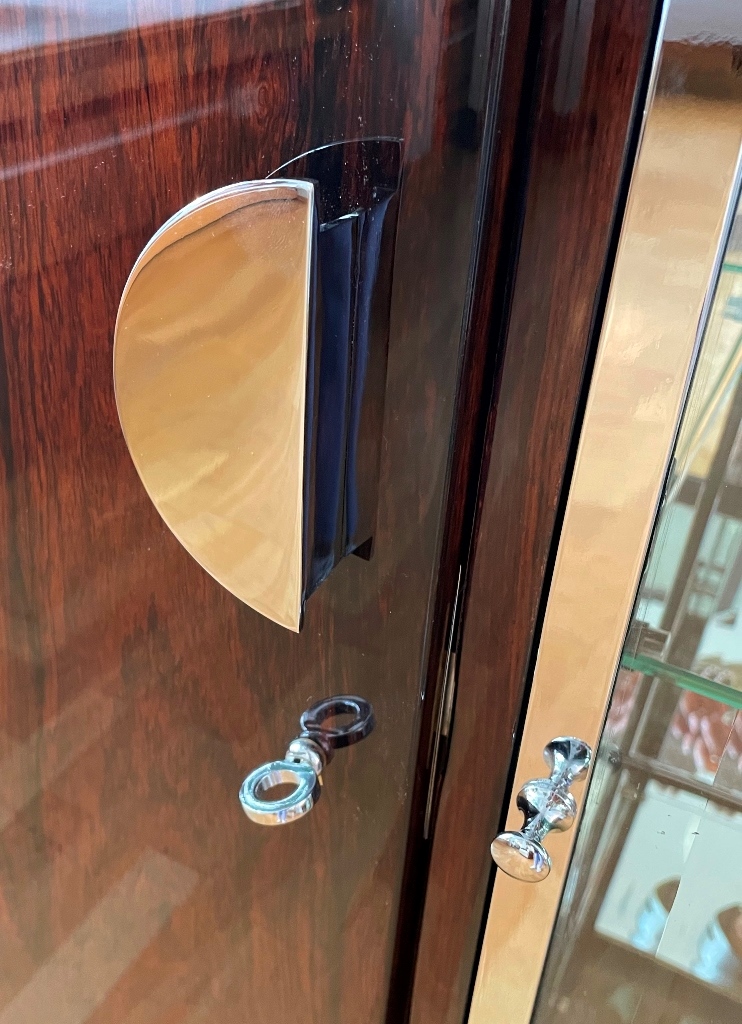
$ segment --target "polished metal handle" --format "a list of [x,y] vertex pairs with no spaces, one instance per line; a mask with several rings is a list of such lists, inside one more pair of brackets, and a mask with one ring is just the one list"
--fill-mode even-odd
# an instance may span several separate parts
[[518,831],[505,831],[498,834],[491,845],[492,857],[499,868],[507,874],[522,881],[535,882],[545,879],[551,870],[551,860],[542,843],[550,831],[566,831],[573,824],[577,809],[576,801],[569,790],[573,783],[586,777],[590,764],[592,752],[588,745],[576,737],[560,737],[551,741],[544,749],[544,758],[550,772],[550,777],[527,781],[518,793],[517,806],[524,816],[524,826]]
[[237,182],[205,194],[181,209],[154,234],[135,263],[122,295],[114,333],[114,385],[121,426],[133,461],[153,504],[181,544],[217,582],[260,614],[293,631],[300,631],[307,599],[346,555],[371,558],[377,511],[396,228],[401,184],[401,141],[388,137],[333,142],[297,157],[266,179]]
[[[302,817],[309,812],[320,797],[322,772],[333,756],[335,750],[351,745],[367,737],[374,728],[375,720],[373,709],[368,701],[352,695],[340,695],[319,701],[302,714],[300,720],[301,732],[288,746],[284,759],[265,763],[251,772],[244,781],[240,790],[240,802],[248,818],[259,824],[268,825],[284,824]],[[271,799],[269,795],[271,790],[286,784],[295,787],[288,794]],[[335,726],[325,724],[330,719],[350,715],[350,720]]]

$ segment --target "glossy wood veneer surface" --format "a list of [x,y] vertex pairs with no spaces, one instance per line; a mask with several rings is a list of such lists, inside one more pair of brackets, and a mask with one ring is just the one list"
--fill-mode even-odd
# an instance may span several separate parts
[[[6,8],[0,34],[0,333],[0,963],[0,1022],[22,1024],[52,1007],[61,1024],[122,1024],[380,1021],[386,1006],[417,732],[429,596],[434,575],[472,232],[478,156],[455,143],[450,125],[465,100],[473,42],[449,1],[256,4],[205,16],[195,3],[127,4],[128,25],[86,36],[84,21],[99,5]],[[377,529],[373,560],[347,559],[308,603],[303,633],[295,637],[242,606],[196,565],[163,525],[139,482],[118,425],[112,385],[111,348],[116,307],[129,270],[149,236],[176,210],[205,191],[268,172],[315,144],[377,133],[404,137],[405,179],[397,243]],[[337,692],[355,692],[373,702],[378,725],[371,737],[332,762],[320,802],[307,818],[286,828],[262,829],[245,820],[236,798],[241,780],[254,765],[282,755],[308,703]]]
[[[536,56],[534,93],[524,92],[527,155],[522,168],[522,222],[510,278],[499,284],[505,326],[502,355],[489,421],[475,542],[465,600],[454,726],[432,851],[411,1018],[414,1024],[458,1024],[465,1014],[492,864],[488,847],[497,830],[553,531],[594,319],[598,308],[639,88],[646,65],[655,12],[653,0],[598,0],[574,19],[574,5],[554,0],[534,7],[528,31]],[[497,313],[498,294],[493,285],[493,311]],[[490,273],[503,273],[494,262]]]

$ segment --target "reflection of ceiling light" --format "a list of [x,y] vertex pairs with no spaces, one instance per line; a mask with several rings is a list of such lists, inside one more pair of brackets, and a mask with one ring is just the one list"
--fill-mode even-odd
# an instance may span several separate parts
[[[58,31],[53,42],[58,43],[64,40],[86,39],[170,23],[183,19],[173,18],[171,5],[163,0],[149,4],[148,12],[132,14],[132,5],[126,0],[109,0],[105,5],[96,0],[84,0],[79,4],[74,22],[64,21],[59,14],[66,12],[66,7],[52,0],[26,0],[21,4],[5,4],[0,0],[0,8],[5,12],[9,10],[22,10],[25,20],[23,26],[0,29],[0,54],[47,45],[50,41],[47,32],[48,18],[54,18]],[[262,0],[201,0],[199,16],[205,19],[211,15],[242,9],[248,5],[253,6],[264,5]],[[298,0],[276,2],[270,1],[271,8],[284,8],[298,5]]]

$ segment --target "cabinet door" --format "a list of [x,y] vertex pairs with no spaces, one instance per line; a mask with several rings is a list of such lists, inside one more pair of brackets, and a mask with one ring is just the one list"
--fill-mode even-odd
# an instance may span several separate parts
[[[282,0],[246,3],[230,0],[24,0],[0,9],[0,712],[0,1021],[4,1024],[164,1024],[168,1022],[383,1022],[388,998],[415,768],[429,618],[437,583],[446,475],[478,198],[479,149],[493,12],[467,0]],[[332,143],[380,137],[402,140],[403,164],[378,430],[379,472],[371,558],[346,557],[308,600],[300,633],[288,631],[244,605],[201,568],[161,520],[135,470],[120,427],[113,386],[113,335],[119,299],[138,253],[170,216],[209,191],[266,176],[297,156]],[[376,726],[364,742],[339,752],[323,776],[322,797],[302,819],[269,829],[245,817],[238,798],[242,781],[256,766],[282,758],[308,706],[338,694],[353,694],[372,705]]]
[[695,4],[669,0],[654,73],[655,85],[635,166],[550,589],[515,776],[516,798],[491,850],[497,869],[470,1017],[471,1024],[552,1024],[557,1021],[621,1024],[706,1024],[739,1019],[742,996],[742,890],[739,867],[742,848],[742,587],[742,515],[740,463],[742,448],[741,184],[742,98],[739,59],[742,12],[723,3]]

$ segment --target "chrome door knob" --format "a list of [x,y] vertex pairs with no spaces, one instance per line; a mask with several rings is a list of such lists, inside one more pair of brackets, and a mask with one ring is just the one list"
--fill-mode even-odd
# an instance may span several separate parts
[[[311,706],[300,718],[301,732],[288,746],[284,759],[268,762],[253,770],[242,783],[239,796],[245,814],[255,823],[266,825],[280,825],[299,819],[310,811],[321,795],[321,774],[336,750],[358,742],[368,736],[376,724],[372,705],[363,699],[352,695],[342,695],[324,699]],[[295,787],[287,794],[270,798],[270,791],[283,784]],[[350,715],[349,720],[335,726],[325,724],[329,719]]]
[[551,870],[551,858],[542,844],[550,831],[565,831],[573,825],[577,810],[575,799],[569,791],[573,783],[585,778],[589,769],[592,754],[591,747],[575,737],[560,737],[551,741],[544,750],[544,759],[550,771],[549,777],[532,780],[524,784],[517,797],[517,806],[524,816],[524,825],[519,831],[505,831],[498,834],[491,845],[492,856],[498,867],[507,874],[522,881],[535,882],[545,879]]

